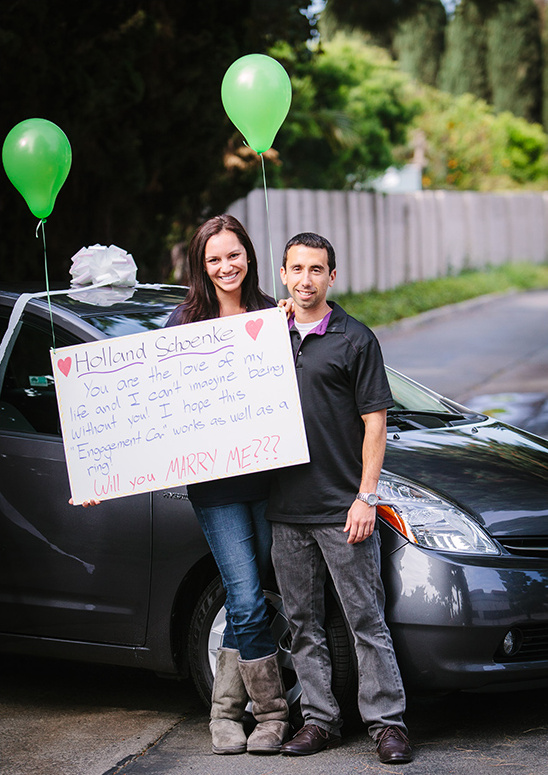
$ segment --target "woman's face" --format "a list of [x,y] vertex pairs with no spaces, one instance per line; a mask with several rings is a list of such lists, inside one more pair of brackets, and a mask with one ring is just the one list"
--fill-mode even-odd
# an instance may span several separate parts
[[229,294],[240,292],[241,286],[248,270],[247,252],[234,232],[225,230],[209,238],[205,246],[204,263],[205,270],[215,287],[217,294]]

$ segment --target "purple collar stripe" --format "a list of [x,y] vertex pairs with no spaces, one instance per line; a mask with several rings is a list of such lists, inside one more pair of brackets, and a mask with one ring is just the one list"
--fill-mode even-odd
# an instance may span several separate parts
[[314,333],[319,335],[323,335],[326,331],[329,323],[332,312],[332,310],[330,310],[319,323],[310,333]]
[[[318,324],[318,325],[308,333],[313,333],[318,335],[322,335],[326,332],[332,312],[331,309]],[[289,330],[295,326],[295,317],[293,313],[289,320]]]

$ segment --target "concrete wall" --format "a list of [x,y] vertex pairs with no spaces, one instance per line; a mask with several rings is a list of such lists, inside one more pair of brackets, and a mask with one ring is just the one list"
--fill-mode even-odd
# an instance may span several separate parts
[[276,295],[283,295],[278,273],[284,246],[290,236],[303,231],[314,231],[322,234],[332,242],[337,256],[336,292],[390,289],[403,283],[447,275],[467,267],[480,268],[512,261],[530,261],[541,263],[548,261],[548,193],[496,193],[440,191],[424,191],[396,194],[336,191],[288,190],[268,189],[268,220],[264,189],[256,189],[245,198],[237,201],[228,210],[245,225],[256,247],[262,288],[269,293],[273,292],[273,272],[276,279]]

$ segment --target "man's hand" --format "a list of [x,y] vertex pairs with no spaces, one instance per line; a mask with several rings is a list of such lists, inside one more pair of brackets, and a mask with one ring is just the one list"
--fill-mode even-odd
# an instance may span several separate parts
[[278,302],[278,307],[282,308],[285,311],[288,321],[294,313],[294,302],[292,298],[288,298],[286,299],[280,299]]
[[350,544],[358,543],[363,541],[371,535],[375,527],[376,519],[376,508],[356,499],[353,503],[348,512],[347,520],[343,531],[349,533],[347,541]]

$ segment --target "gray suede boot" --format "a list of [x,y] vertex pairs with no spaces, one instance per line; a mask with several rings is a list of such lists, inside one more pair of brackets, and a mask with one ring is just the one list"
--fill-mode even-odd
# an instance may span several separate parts
[[288,705],[285,698],[285,692],[277,659],[277,652],[264,658],[253,660],[239,660],[240,671],[248,694],[252,702],[252,710],[257,723],[247,742],[247,753],[265,754],[278,753],[288,733],[289,727],[288,719],[289,715]]
[[239,652],[231,649],[219,648],[217,652],[216,667],[212,696],[211,719],[209,725],[212,737],[212,749],[215,754],[238,754],[246,752],[247,747],[247,739],[244,730],[242,720],[248,700],[246,689],[240,672],[238,660]]

